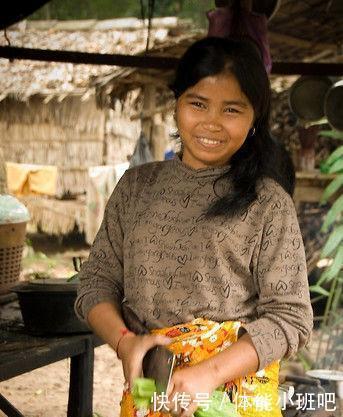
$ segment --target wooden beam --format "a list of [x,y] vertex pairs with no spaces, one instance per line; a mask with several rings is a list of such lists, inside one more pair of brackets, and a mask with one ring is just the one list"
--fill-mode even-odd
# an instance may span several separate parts
[[271,73],[279,75],[322,75],[341,76],[343,73],[343,63],[325,63],[303,62],[273,62],[272,69]]
[[[174,69],[180,59],[173,57],[134,55],[105,54],[89,53],[70,51],[46,50],[0,46],[0,57],[11,59],[24,59],[55,62],[70,62],[76,64],[109,65],[127,67],[167,69]],[[283,75],[324,75],[341,76],[343,73],[343,63],[325,63],[291,62],[273,62],[272,74]]]
[[11,60],[16,59],[25,59],[39,61],[59,62],[79,64],[104,65],[109,65],[127,67],[151,68],[166,69],[175,67],[178,61],[177,58],[170,57],[135,55],[105,54],[59,50],[48,50],[27,48],[4,46],[0,46],[0,57],[7,58]]

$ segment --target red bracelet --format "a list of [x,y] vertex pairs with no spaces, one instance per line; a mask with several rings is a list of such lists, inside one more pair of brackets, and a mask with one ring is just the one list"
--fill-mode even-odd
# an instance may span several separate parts
[[126,328],[122,328],[118,331],[121,333],[120,339],[119,337],[115,350],[116,354],[118,359],[120,359],[119,355],[118,354],[119,345],[121,341],[127,334],[131,334],[135,335],[136,334],[132,332],[128,329]]

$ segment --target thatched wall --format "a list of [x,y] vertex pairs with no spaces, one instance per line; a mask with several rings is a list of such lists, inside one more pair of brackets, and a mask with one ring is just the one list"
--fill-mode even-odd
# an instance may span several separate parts
[[132,154],[139,131],[138,122],[133,122],[120,116],[118,112],[98,109],[93,96],[83,102],[79,96],[69,96],[61,101],[54,99],[48,101],[41,96],[34,96],[25,102],[17,101],[13,98],[7,98],[0,103],[0,138],[6,160],[19,163],[28,163],[57,166],[59,170],[57,196],[85,193],[88,175],[88,167],[106,164],[123,162],[127,161],[127,155]]

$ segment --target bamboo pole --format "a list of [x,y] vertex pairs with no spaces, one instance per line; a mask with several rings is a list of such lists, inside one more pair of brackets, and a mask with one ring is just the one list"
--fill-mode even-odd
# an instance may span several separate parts
[[0,146],[0,194],[7,194],[8,190],[7,189],[7,176],[6,172],[5,161],[2,148]]

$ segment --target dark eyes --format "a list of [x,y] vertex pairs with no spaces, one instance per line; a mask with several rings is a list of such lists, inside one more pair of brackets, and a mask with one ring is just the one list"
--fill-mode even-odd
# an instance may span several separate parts
[[201,102],[193,101],[195,102],[191,102],[192,105],[199,108],[205,108],[205,105]]
[[230,113],[240,113],[237,109],[229,107],[230,108],[226,108],[225,111],[225,112]]
[[[206,105],[204,103],[197,101],[195,101],[190,103],[191,105],[197,108],[202,109],[206,108]],[[228,107],[224,109],[225,114],[226,113],[239,113],[241,112],[236,109],[231,107]]]

